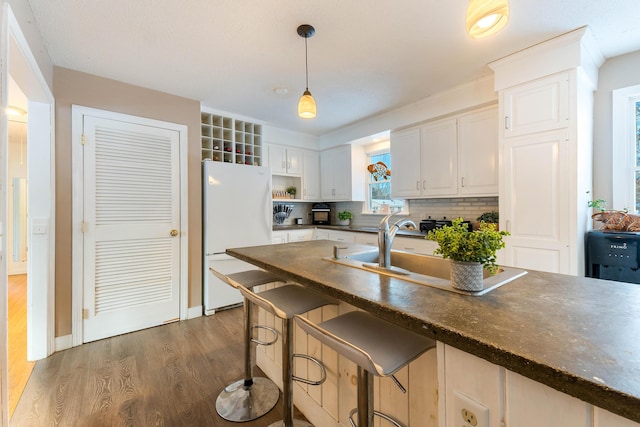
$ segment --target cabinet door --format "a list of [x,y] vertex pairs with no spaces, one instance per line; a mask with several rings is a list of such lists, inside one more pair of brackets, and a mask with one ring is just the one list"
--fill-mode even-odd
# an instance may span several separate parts
[[287,241],[289,242],[308,241],[313,240],[313,229],[305,229],[303,230],[299,230],[289,231],[287,237]]
[[373,233],[366,233],[360,232],[355,234],[355,243],[365,245],[378,247],[378,238],[377,234]]
[[569,119],[568,102],[569,98],[568,89],[568,81],[569,77],[567,73],[561,73],[506,89],[502,92],[504,122],[501,126],[503,130],[503,136],[507,138],[536,132],[540,132],[568,127]]
[[319,153],[312,151],[303,151],[303,170],[302,185],[303,187],[302,200],[320,200],[320,166]]
[[427,255],[433,255],[433,252],[437,246],[437,243],[433,241],[422,239],[424,238],[402,237],[396,237],[392,244],[392,249],[415,253]]
[[286,174],[286,150],[284,147],[273,145],[268,145],[268,151],[269,167],[271,168],[272,174]]
[[278,244],[287,243],[287,239],[288,239],[286,231],[276,231],[272,232],[272,244]]
[[494,196],[498,195],[498,112],[496,107],[492,109],[470,114],[460,117],[458,124],[458,168],[459,178],[458,195],[477,195]]
[[350,147],[343,148],[329,150],[321,152],[321,198],[324,200],[351,200],[351,164]]
[[303,154],[302,150],[287,148],[286,151],[286,170],[287,174],[296,175],[302,175],[303,169]]
[[435,123],[421,127],[421,148],[420,153],[421,161],[422,195],[429,196],[457,195],[457,125],[455,119]]
[[571,225],[569,219],[568,131],[563,130],[510,139],[506,141],[503,148],[504,170],[504,185],[500,195],[500,227],[510,232],[511,236],[505,238],[505,263],[514,267],[539,270],[556,273],[570,274],[568,230]]
[[333,231],[329,231],[328,238],[329,236],[329,240],[331,240],[348,243],[355,243],[355,234],[357,233],[347,232]]
[[393,168],[393,178],[391,187],[392,197],[397,198],[421,196],[420,157],[420,128],[411,129],[391,134],[390,145],[390,151],[393,164],[399,166]]

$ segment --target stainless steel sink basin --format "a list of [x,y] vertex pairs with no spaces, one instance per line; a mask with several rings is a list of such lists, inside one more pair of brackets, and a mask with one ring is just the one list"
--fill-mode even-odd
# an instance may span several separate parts
[[479,296],[487,293],[500,286],[526,274],[525,270],[507,267],[501,267],[493,276],[485,269],[484,288],[480,291],[466,291],[453,288],[450,283],[449,274],[450,261],[439,257],[392,250],[391,255],[391,268],[383,268],[378,266],[378,249],[374,250],[341,254],[340,258],[328,257],[322,259],[346,266],[374,272],[419,284],[462,294]]

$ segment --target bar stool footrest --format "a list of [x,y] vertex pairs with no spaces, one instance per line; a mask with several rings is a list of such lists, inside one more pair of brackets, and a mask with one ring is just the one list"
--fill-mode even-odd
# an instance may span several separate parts
[[251,342],[256,344],[261,345],[267,346],[272,345],[277,342],[278,338],[278,331],[274,328],[262,325],[255,325],[251,327],[253,328],[251,329],[262,329],[270,332],[274,334],[274,338],[271,340],[266,341],[262,341],[256,338],[251,338]]
[[293,358],[301,358],[306,359],[312,362],[318,366],[321,371],[321,380],[315,381],[293,375],[293,380],[299,382],[309,385],[316,386],[323,384],[326,380],[326,370],[323,363],[317,359],[311,356],[304,354],[293,354]]
[[[373,411],[374,416],[377,416],[388,421],[392,424],[397,427],[405,427],[405,426],[390,416],[385,414],[378,411]],[[359,409],[356,408],[352,409],[349,415],[349,421],[352,427],[357,427],[357,426],[353,420],[353,415],[357,414],[358,410]]]

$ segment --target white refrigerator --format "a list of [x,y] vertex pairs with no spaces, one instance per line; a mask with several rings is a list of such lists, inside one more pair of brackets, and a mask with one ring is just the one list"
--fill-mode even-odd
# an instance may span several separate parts
[[203,297],[205,314],[209,315],[218,310],[242,303],[242,298],[239,292],[217,278],[208,270],[210,266],[225,274],[229,274],[256,267],[224,254],[227,248],[263,245],[271,244],[272,224],[271,171],[266,167],[239,165],[224,162],[204,161],[202,165],[203,187],[203,247],[204,251],[203,270]]

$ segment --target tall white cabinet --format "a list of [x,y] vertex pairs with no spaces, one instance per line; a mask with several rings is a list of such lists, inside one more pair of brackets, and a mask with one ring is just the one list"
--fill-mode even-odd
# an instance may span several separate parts
[[515,267],[576,275],[584,275],[584,234],[590,225],[587,203],[592,185],[592,136],[593,92],[597,85],[597,68],[604,60],[597,50],[587,28],[582,28],[489,64],[495,72],[495,83],[499,96],[499,121],[501,128],[499,142],[500,168],[499,195],[500,227],[510,232],[501,262]]

